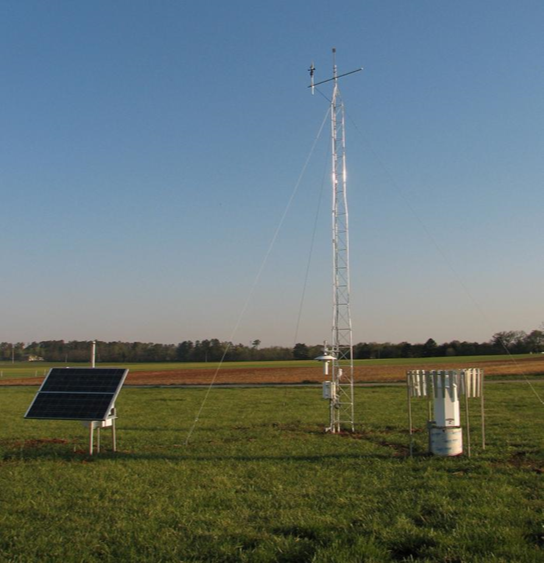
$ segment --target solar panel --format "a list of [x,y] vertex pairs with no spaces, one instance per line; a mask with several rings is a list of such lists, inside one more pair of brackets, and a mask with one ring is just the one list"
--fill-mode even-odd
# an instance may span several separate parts
[[96,421],[107,419],[129,371],[122,368],[52,368],[44,381],[26,414],[24,418],[39,419],[54,419]]

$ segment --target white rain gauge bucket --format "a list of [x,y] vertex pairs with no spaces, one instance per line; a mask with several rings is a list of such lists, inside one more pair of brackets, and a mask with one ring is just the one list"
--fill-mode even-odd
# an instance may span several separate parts
[[483,370],[471,368],[470,369],[439,371],[412,370],[407,372],[407,385],[410,434],[410,454],[413,454],[413,433],[411,399],[415,397],[426,397],[428,401],[428,415],[427,426],[429,433],[429,450],[433,455],[448,457],[461,455],[463,451],[463,428],[461,422],[461,395],[465,398],[465,413],[467,452],[470,457],[470,422],[468,406],[468,398],[479,397],[481,405],[482,448],[485,449],[484,405],[483,394]]

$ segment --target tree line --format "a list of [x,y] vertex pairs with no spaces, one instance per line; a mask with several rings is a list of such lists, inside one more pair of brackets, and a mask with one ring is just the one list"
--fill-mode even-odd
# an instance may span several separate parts
[[[322,354],[323,346],[298,343],[293,347],[272,346],[260,348],[261,340],[254,340],[248,345],[226,342],[215,339],[206,340],[184,341],[177,344],[165,344],[134,342],[109,342],[97,341],[97,361],[101,363],[116,362],[195,362],[301,360],[312,359]],[[481,343],[455,340],[439,344],[432,338],[423,343],[412,344],[407,342],[395,343],[360,342],[354,345],[354,359],[377,359],[462,356],[503,354],[540,353],[544,352],[544,331],[534,330],[529,333],[522,331],[507,331],[495,333],[489,341]],[[50,362],[90,362],[91,341],[76,341],[52,340],[32,343],[0,343],[0,361],[30,361],[39,359]]]

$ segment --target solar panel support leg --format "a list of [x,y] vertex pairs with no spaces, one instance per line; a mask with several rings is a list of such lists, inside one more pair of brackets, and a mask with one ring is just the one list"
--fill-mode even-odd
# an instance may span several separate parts
[[100,451],[100,435],[101,437],[100,427],[98,427],[97,430],[97,448],[96,450],[98,454]]
[[117,451],[116,446],[116,424],[115,419],[113,419],[112,426],[112,442],[113,452],[115,452]]
[[409,423],[409,438],[410,436],[409,453],[410,457],[413,457],[413,426],[412,415],[411,402],[410,387],[408,384],[407,387],[408,411]]
[[93,448],[94,430],[94,426],[92,422],[89,425],[90,432],[89,439],[89,455],[93,455]]

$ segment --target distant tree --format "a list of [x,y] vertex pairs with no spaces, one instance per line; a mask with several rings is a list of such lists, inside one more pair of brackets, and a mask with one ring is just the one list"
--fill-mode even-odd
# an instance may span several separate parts
[[300,343],[296,343],[293,349],[293,358],[296,360],[305,360],[309,359],[309,357],[308,348],[306,344]]
[[194,350],[194,346],[192,341],[183,341],[177,345],[176,352],[176,360],[182,362],[187,362],[191,361],[191,356]]
[[308,355],[309,359],[314,359],[317,357],[321,356],[323,353],[323,344],[318,344],[320,345],[313,345],[308,347]]
[[412,344],[411,344],[407,342],[403,342],[399,344],[400,353],[400,357],[404,358],[408,358],[413,357],[413,349]]
[[380,343],[372,342],[367,345],[368,346],[369,356],[367,356],[371,359],[379,359],[381,358],[382,346]]
[[381,358],[400,358],[400,346],[387,342],[382,345],[380,354]]
[[[97,342],[97,361],[102,362],[154,362],[177,361],[183,362],[208,361],[219,361],[225,353],[225,361],[266,361],[298,359],[303,360],[314,358],[322,354],[323,349],[322,345],[313,345],[309,346],[304,343],[297,343],[293,348],[277,346],[262,348],[260,339],[252,340],[249,345],[237,344],[212,339],[194,342],[185,340],[177,345],[135,342]],[[381,358],[400,358],[468,356],[488,354],[521,353],[540,353],[544,351],[544,322],[540,329],[532,331],[528,334],[523,331],[505,331],[494,334],[491,340],[481,343],[455,340],[438,345],[432,338],[423,343],[412,344],[405,341],[397,344],[388,342],[383,343],[375,342],[354,344],[354,359]],[[89,362],[91,346],[90,341],[51,341],[12,344],[8,342],[0,342],[0,361],[11,361],[13,349],[17,362],[31,355],[42,357],[47,361],[56,362]]]
[[224,354],[225,345],[215,338],[210,341],[209,354],[209,361],[217,362],[222,360]]
[[503,331],[494,334],[491,340],[493,347],[497,349],[499,353],[503,353],[509,349],[512,344],[514,340],[514,331]]
[[435,340],[431,338],[429,338],[425,343],[423,346],[422,352],[424,357],[435,357],[437,356],[438,346]]
[[463,341],[464,342],[459,342],[454,346],[457,352],[457,355],[461,356],[465,356],[476,355],[480,353],[480,346],[478,343],[474,343]]
[[264,361],[289,360],[293,360],[293,349],[284,347],[274,346],[275,347],[264,348],[261,350],[259,352],[260,359]]
[[251,351],[248,347],[241,344],[230,344],[228,349],[226,358],[230,361],[249,361],[251,358]]
[[502,331],[494,334],[491,341],[494,348],[500,353],[521,353],[525,350],[524,343],[527,336],[524,331]]
[[368,359],[370,358],[371,350],[370,345],[367,343],[359,343],[354,346],[354,358],[357,359]]
[[0,345],[0,358],[2,361],[6,361],[11,360],[11,357],[12,343],[2,342]]
[[533,330],[526,336],[525,341],[525,346],[528,352],[535,353],[540,353],[544,351],[544,331],[540,330]]

